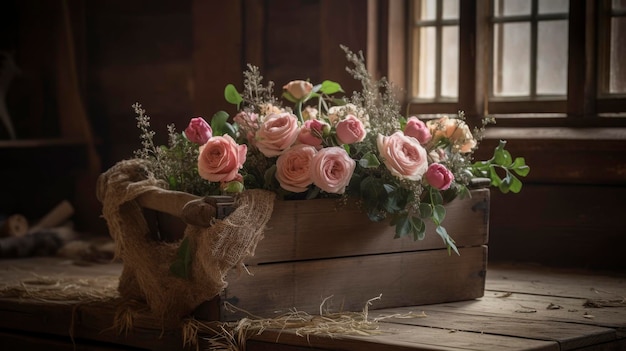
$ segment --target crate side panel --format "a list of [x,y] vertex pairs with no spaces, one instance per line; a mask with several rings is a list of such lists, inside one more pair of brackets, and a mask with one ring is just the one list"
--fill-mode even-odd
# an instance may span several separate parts
[[[276,201],[274,213],[267,226],[264,239],[257,246],[255,256],[249,258],[245,263],[253,264],[326,258],[397,252],[428,250],[446,248],[431,222],[427,220],[427,233],[424,240],[416,241],[408,237],[394,239],[395,229],[386,222],[373,223],[355,206],[349,206],[336,209],[337,201],[328,199],[302,201]],[[472,197],[461,200],[457,199],[446,205],[447,214],[443,225],[456,242],[458,247],[469,247],[487,244],[488,236],[489,189],[472,190]]]
[[[229,285],[222,294],[221,299],[230,303],[237,308],[262,317],[273,317],[294,308],[301,311],[318,314],[321,302],[327,297],[333,297],[325,306],[332,310],[359,311],[363,309],[367,300],[382,295],[372,308],[381,308],[407,306],[474,299],[483,296],[484,290],[487,254],[487,246],[460,248],[460,255],[449,255],[445,249],[352,257],[298,262],[287,262],[249,267],[253,276],[232,274],[227,278]],[[231,320],[243,317],[242,313],[231,313],[222,311],[222,319]]]

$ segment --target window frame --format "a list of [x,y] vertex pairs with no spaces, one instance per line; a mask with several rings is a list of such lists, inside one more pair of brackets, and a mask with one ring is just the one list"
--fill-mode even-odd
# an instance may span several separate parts
[[[498,127],[626,127],[626,96],[616,96],[604,97],[598,95],[599,78],[602,43],[603,24],[602,11],[612,4],[610,0],[594,1],[569,1],[568,46],[568,68],[567,95],[565,100],[541,98],[531,104],[528,100],[514,99],[507,101],[489,101],[490,67],[490,49],[492,34],[492,28],[490,20],[491,1],[482,1],[460,0],[459,19],[459,56],[459,90],[457,102],[427,102],[404,97],[407,115],[426,115],[451,114],[463,109],[470,124],[478,125],[480,118],[487,115],[496,117]],[[410,11],[413,0],[408,0],[403,3],[406,15],[406,28],[402,36],[406,36],[406,41],[405,92],[411,83],[411,64],[409,54],[411,50],[413,17]],[[382,73],[393,72],[397,77],[399,68],[385,67]],[[387,33],[388,38],[394,33]],[[399,54],[388,52],[387,55]]]

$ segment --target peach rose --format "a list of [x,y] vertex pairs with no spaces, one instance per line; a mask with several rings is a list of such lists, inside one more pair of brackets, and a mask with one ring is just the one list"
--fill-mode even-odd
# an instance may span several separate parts
[[337,123],[336,128],[337,137],[340,142],[344,144],[352,144],[357,142],[361,142],[365,137],[367,133],[361,120],[352,114],[348,115],[342,120]]
[[311,145],[299,144],[291,147],[278,157],[276,164],[277,167],[275,175],[282,188],[289,191],[298,193],[306,191],[312,183],[310,172],[311,161],[318,150]]
[[305,121],[308,120],[317,119],[318,117],[319,111],[315,108],[308,106],[304,108],[302,112],[302,116]]
[[330,193],[342,194],[349,183],[356,166],[356,161],[352,159],[342,147],[329,147],[322,149],[316,153],[311,162],[311,177],[314,184],[324,191]]
[[279,155],[294,143],[298,136],[299,130],[297,117],[290,113],[281,113],[279,114],[272,114],[267,117],[255,134],[256,146],[266,157],[271,157]]
[[187,127],[184,131],[185,137],[190,141],[199,145],[205,144],[212,136],[212,130],[211,126],[207,123],[205,119],[201,117],[196,117],[191,119]]
[[300,129],[298,137],[298,141],[301,143],[318,147],[322,146],[322,138],[329,129],[330,128],[328,124],[322,121],[313,119],[314,120],[306,120],[303,125]]
[[404,130],[404,134],[415,138],[423,145],[427,143],[431,140],[432,136],[430,130],[423,121],[412,115],[408,120]]
[[201,177],[212,182],[227,182],[238,179],[238,171],[243,165],[246,159],[247,145],[239,145],[228,135],[216,136],[208,140],[204,145],[199,148],[198,167],[198,172]]
[[402,179],[407,179],[416,181],[421,179],[428,167],[427,156],[427,152],[415,138],[406,136],[399,131],[389,136],[384,136],[380,134],[377,137],[377,146],[384,163],[391,173],[395,176]]
[[294,80],[283,86],[284,91],[285,90],[292,96],[297,100],[299,100],[307,96],[311,93],[313,89],[313,85],[309,82],[302,80]]
[[445,190],[449,188],[451,184],[454,179],[454,175],[443,165],[438,163],[432,163],[428,168],[424,176],[427,183],[434,188],[440,190]]
[[450,118],[445,116],[437,120],[427,122],[434,138],[444,137],[450,140],[451,144],[462,153],[470,152],[477,144],[467,124],[463,120]]

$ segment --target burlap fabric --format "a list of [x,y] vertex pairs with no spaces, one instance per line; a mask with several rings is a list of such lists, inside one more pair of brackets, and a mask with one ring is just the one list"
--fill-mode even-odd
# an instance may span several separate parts
[[123,262],[123,269],[119,283],[119,292],[123,298],[144,300],[155,315],[165,321],[179,321],[203,302],[212,298],[226,287],[225,277],[229,270],[242,263],[245,258],[254,254],[257,243],[262,239],[264,228],[271,215],[273,208],[274,194],[263,190],[247,190],[236,199],[237,209],[224,220],[218,220],[210,227],[206,228],[187,225],[183,236],[188,238],[192,252],[191,274],[189,279],[180,278],[170,272],[170,265],[175,261],[180,242],[170,243],[156,241],[150,238],[150,231],[141,207],[135,199],[144,192],[164,187],[163,182],[154,178],[147,168],[144,160],[134,159],[120,162],[104,173],[98,179],[97,196],[103,206],[103,215],[116,245],[116,254]]

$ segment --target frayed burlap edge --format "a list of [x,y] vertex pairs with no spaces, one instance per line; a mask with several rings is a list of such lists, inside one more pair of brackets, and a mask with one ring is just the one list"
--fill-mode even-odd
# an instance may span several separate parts
[[261,190],[247,190],[236,198],[237,207],[225,220],[218,220],[209,228],[188,225],[183,236],[188,239],[192,252],[191,274],[189,279],[183,279],[170,274],[170,265],[175,260],[180,243],[165,243],[150,239],[150,231],[141,207],[136,200],[143,192],[165,187],[164,183],[158,180],[150,173],[145,160],[133,159],[119,162],[98,178],[97,195],[103,206],[103,216],[107,223],[110,233],[116,244],[116,254],[123,262],[123,270],[120,277],[119,290],[121,297],[132,300],[144,300],[152,312],[166,324],[179,322],[203,302],[219,294],[228,285],[224,279],[229,270],[238,265],[254,253],[258,241],[262,239],[264,229],[272,214],[275,194]]

